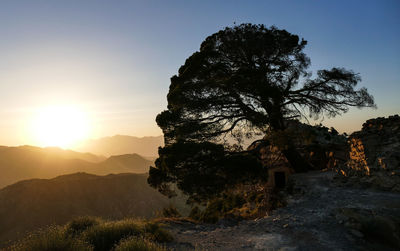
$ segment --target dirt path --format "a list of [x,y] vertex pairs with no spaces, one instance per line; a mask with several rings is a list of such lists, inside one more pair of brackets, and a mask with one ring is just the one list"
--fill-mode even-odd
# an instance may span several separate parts
[[[229,221],[222,221],[215,225],[195,224],[188,222],[170,223],[169,227],[176,240],[171,247],[175,250],[316,250],[383,250],[392,250],[387,246],[383,246],[363,234],[359,229],[360,223],[353,219],[364,219],[359,215],[374,215],[371,217],[380,217],[386,220],[388,216],[400,220],[400,194],[358,189],[339,186],[332,182],[333,172],[312,172],[304,174],[298,174],[293,177],[297,188],[304,191],[304,194],[289,198],[289,206],[274,211],[272,215],[261,219],[237,222]],[[394,240],[388,237],[389,242]]]

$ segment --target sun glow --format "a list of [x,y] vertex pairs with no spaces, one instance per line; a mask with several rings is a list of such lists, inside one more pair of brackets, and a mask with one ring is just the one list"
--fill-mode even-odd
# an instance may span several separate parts
[[89,132],[90,126],[88,115],[80,108],[73,106],[52,106],[39,109],[33,121],[33,136],[36,143],[42,146],[56,146],[65,148],[67,147],[71,147],[79,141],[87,137]]

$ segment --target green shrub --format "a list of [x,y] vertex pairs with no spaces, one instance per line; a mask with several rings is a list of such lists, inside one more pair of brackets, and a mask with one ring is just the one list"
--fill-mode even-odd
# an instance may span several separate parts
[[220,212],[216,210],[212,210],[208,209],[203,212],[200,219],[202,222],[209,223],[215,223],[220,219],[218,218],[222,217],[222,216]]
[[145,239],[138,237],[130,237],[120,241],[118,245],[116,246],[115,247],[113,251],[167,251],[167,249],[147,239]]
[[221,218],[225,217],[228,214],[233,210],[242,207],[246,202],[245,198],[238,194],[226,194],[221,198],[217,198],[210,201],[209,202],[203,212],[198,209],[193,208],[193,209],[190,215],[193,219],[203,221],[201,222],[213,223],[217,222]]
[[160,225],[156,223],[149,222],[147,223],[146,223],[144,228],[145,234],[146,237],[151,240],[159,242],[169,242],[173,240],[173,238],[171,234],[166,230],[160,227]]
[[144,233],[143,223],[130,219],[125,220],[112,222],[107,222],[95,226],[90,228],[83,233],[83,238],[88,242],[94,246],[94,250],[99,251],[107,251],[109,250],[122,239],[126,238],[129,236],[138,236]]
[[249,192],[249,193],[247,197],[248,202],[257,203],[261,203],[263,200],[265,196],[264,193],[257,191],[253,191]]
[[202,213],[198,206],[194,206],[196,207],[192,208],[191,213],[190,211],[189,217],[197,221],[200,221],[202,217]]
[[204,210],[201,211],[197,206],[193,208],[189,215],[189,217],[197,221],[210,223],[214,223],[223,218],[246,219],[250,219],[260,217],[265,215],[272,210],[287,205],[284,196],[274,189],[266,191],[258,187],[250,186],[246,187],[244,186],[239,188],[235,191],[223,194],[221,197],[215,198],[209,201]]
[[122,221],[105,222],[101,224],[93,226],[83,233],[84,240],[93,245],[95,251],[102,251],[109,250],[123,239],[133,236],[134,237],[145,237],[150,240],[160,242],[168,242],[172,240],[172,236],[165,230],[161,228],[158,224],[131,219],[121,220]]
[[38,231],[31,234],[14,245],[7,249],[17,251],[30,251],[34,250],[47,251],[88,251],[93,250],[93,247],[79,238],[75,238],[65,233],[65,228],[61,227],[50,227],[47,229]]
[[87,230],[87,229],[100,224],[101,222],[102,224],[102,220],[96,217],[86,216],[84,217],[80,217],[73,220],[66,225],[66,232],[70,234],[79,234]]
[[224,205],[224,209],[226,212],[232,210],[233,208],[237,208],[243,206],[246,202],[245,198],[242,196],[238,194],[236,194],[229,196],[225,201]]
[[62,227],[50,227],[44,230],[35,232],[5,250],[26,251],[81,251],[108,251],[113,249],[113,247],[119,246],[119,250],[166,250],[151,242],[168,242],[173,240],[172,236],[169,232],[165,230],[157,223],[131,219],[116,221],[104,221],[98,218],[88,217],[82,217],[74,220]]
[[181,217],[181,215],[177,209],[175,208],[177,207],[175,207],[171,205],[171,206],[164,208],[163,209],[162,213],[164,217]]

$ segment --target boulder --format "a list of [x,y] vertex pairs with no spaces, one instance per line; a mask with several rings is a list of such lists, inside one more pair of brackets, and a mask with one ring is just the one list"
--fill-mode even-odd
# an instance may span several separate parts
[[355,208],[338,208],[336,215],[336,220],[348,230],[350,234],[358,238],[363,238],[372,244],[375,244],[376,250],[388,249],[392,248],[398,250],[400,247],[400,221],[397,215],[391,215],[386,212],[382,212],[378,213],[374,210]]

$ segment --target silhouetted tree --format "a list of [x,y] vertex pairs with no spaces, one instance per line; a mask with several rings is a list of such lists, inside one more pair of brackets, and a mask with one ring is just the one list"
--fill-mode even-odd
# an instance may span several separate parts
[[[249,164],[237,157],[249,153],[220,146],[216,142],[228,134],[240,140],[244,137],[249,137],[254,133],[261,132],[265,134],[284,131],[286,127],[285,121],[305,117],[317,118],[322,115],[332,117],[348,111],[349,106],[362,107],[375,107],[373,98],[365,88],[354,89],[360,80],[359,75],[343,68],[333,68],[329,70],[318,70],[316,78],[311,78],[311,73],[307,71],[311,60],[304,54],[303,50],[307,42],[297,36],[275,27],[267,28],[263,25],[242,24],[234,27],[228,27],[206,38],[199,50],[189,57],[176,75],[172,77],[168,97],[168,109],[160,113],[155,120],[164,132],[165,148],[160,148],[156,166],[150,169],[149,183],[166,193],[168,182],[177,183],[179,188],[190,194],[207,193],[218,187],[216,192],[237,181],[229,180],[229,173],[234,169],[238,177],[250,177],[251,172],[259,173],[261,169],[255,163]],[[289,139],[281,150],[292,166],[297,171],[306,171],[309,165],[297,151]],[[228,161],[232,156],[236,157],[233,161]]]

